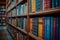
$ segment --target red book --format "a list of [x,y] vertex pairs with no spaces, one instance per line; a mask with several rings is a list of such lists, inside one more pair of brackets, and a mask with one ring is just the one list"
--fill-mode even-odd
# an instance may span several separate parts
[[52,39],[56,40],[56,19],[54,17],[54,38]]
[[52,7],[51,2],[51,0],[43,0],[43,10],[46,10],[51,8]]

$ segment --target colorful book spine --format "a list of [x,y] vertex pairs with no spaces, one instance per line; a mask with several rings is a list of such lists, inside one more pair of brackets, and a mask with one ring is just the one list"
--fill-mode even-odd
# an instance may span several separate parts
[[54,37],[53,40],[56,40],[56,18],[54,18],[54,35],[53,33]]
[[55,5],[57,6],[55,7],[59,7],[59,3],[58,5],[59,1],[60,0],[54,0],[56,1]]
[[47,40],[51,40],[50,37],[50,23],[51,25],[50,21],[50,17],[46,17],[44,18],[45,20],[45,24],[44,35],[45,36],[44,39]]
[[57,16],[56,21],[56,40],[59,40],[59,26],[58,22],[60,21],[58,21],[59,19]]
[[18,5],[18,13],[17,11],[18,16],[20,16],[21,6],[22,5]]
[[60,6],[60,0],[58,0],[59,8]]
[[30,33],[34,32],[33,31],[32,26],[33,25],[32,22],[33,18],[30,18]]
[[32,20],[33,26],[32,24],[33,28],[33,32],[32,33],[36,36],[38,36],[38,18],[33,18],[33,22]]
[[39,12],[40,10],[40,0],[36,0],[36,11]]
[[43,36],[44,28],[44,18],[42,17],[38,19],[39,24],[38,25],[38,36],[41,38],[43,38],[44,34]]
[[36,12],[36,0],[31,0],[32,5],[31,3],[32,7],[32,12]]
[[55,8],[56,7],[55,2],[56,4],[55,0],[52,0],[52,8]]
[[51,17],[51,26],[50,24],[51,28],[50,26],[51,30],[51,40],[55,40],[53,39],[55,35],[54,36],[55,32],[55,26],[54,17]]

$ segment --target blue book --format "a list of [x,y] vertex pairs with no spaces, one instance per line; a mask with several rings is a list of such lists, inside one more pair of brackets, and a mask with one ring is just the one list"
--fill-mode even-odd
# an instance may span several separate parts
[[55,8],[56,7],[55,3],[57,3],[55,1],[57,0],[52,0],[52,8]]
[[33,21],[32,23],[33,29],[33,34],[36,36],[38,36],[38,18],[36,17],[37,18],[33,18],[32,22]]
[[60,6],[60,0],[58,0],[59,8]]
[[50,17],[45,17],[45,27],[44,32],[45,30],[44,34],[45,32],[44,37],[44,39],[47,40],[51,40],[50,37],[50,23],[51,25],[50,21]]
[[36,10],[37,12],[40,11],[40,0],[36,0]]
[[58,34],[58,39],[60,40],[60,17],[58,17],[58,33],[57,36]]
[[18,5],[18,14],[17,12],[18,16],[20,16],[21,6],[22,5]]
[[59,1],[60,0],[56,0],[56,5],[55,3],[56,7],[59,7],[59,3],[58,5]]
[[53,39],[54,35],[54,17],[51,17],[51,40],[55,40]]
[[59,27],[58,20],[58,16],[56,19],[56,40],[59,40]]

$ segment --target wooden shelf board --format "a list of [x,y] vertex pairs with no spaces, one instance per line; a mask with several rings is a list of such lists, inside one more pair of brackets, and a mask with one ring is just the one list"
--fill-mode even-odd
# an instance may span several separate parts
[[29,36],[37,40],[44,40],[41,38],[37,37],[34,35],[30,33],[29,32]]
[[20,2],[15,5],[17,6],[12,7],[7,13],[14,9],[15,8],[20,4],[23,4],[24,1],[28,1],[26,0],[22,1],[20,1]]
[[29,16],[36,16],[47,15],[58,14],[56,13],[60,12],[60,8],[53,8],[55,9],[45,10],[47,11],[42,11],[34,13],[29,13]]
[[7,8],[8,8],[11,3],[11,0],[10,1],[9,3],[8,1]]
[[25,34],[27,34],[27,32],[20,28],[13,25],[9,23],[7,24],[9,24],[16,29],[24,33]]

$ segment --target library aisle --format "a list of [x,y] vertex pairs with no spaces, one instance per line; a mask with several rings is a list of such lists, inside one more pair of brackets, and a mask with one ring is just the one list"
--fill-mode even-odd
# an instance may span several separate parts
[[0,40],[60,40],[60,0],[0,0]]
[[8,32],[6,28],[8,27],[6,26],[0,26],[0,40],[13,40],[9,33]]

